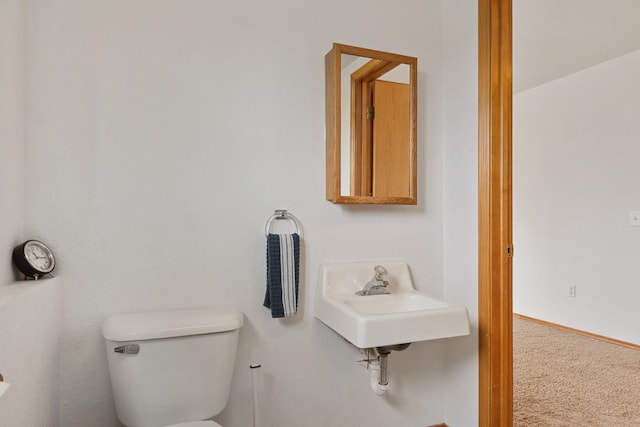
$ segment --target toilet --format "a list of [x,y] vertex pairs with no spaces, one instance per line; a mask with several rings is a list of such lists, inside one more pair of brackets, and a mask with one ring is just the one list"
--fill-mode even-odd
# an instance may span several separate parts
[[127,427],[223,427],[213,421],[203,421],[220,413],[228,403],[236,354],[239,331],[243,324],[243,313],[236,308],[227,306],[191,309],[121,314],[112,315],[103,324],[102,333],[105,339],[110,377],[118,418]]

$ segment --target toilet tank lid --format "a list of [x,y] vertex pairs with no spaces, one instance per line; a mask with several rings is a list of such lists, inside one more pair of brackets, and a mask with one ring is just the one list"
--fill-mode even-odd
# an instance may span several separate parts
[[116,314],[108,318],[103,324],[102,333],[107,340],[116,341],[129,341],[157,339],[224,332],[239,329],[243,324],[243,313],[235,307],[225,306],[217,306],[215,307],[148,312]]

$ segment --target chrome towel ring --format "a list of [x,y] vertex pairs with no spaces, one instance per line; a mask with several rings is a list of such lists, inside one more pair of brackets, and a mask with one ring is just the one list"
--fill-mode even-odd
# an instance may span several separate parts
[[268,218],[265,224],[265,236],[271,233],[271,229],[273,225],[276,220],[289,220],[293,222],[295,227],[295,231],[301,238],[303,237],[301,224],[295,216],[286,210],[282,209],[283,210],[275,210],[273,215]]

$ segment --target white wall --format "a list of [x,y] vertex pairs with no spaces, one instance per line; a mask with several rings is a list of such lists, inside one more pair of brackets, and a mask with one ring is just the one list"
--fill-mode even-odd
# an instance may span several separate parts
[[[475,193],[475,50],[473,1],[447,6],[448,16],[464,14],[462,41],[449,32],[449,46],[456,46],[449,72],[459,65],[471,68],[446,80],[465,113],[459,130],[454,105],[447,105],[447,128],[452,137],[446,187],[443,180],[443,131],[442,16],[441,0],[412,0],[299,2],[290,0],[217,2],[59,0],[29,3],[27,149],[26,231],[47,240],[59,256],[59,274],[64,275],[61,349],[61,426],[118,426],[111,399],[101,324],[110,313],[221,304],[234,304],[246,314],[230,404],[217,420],[229,427],[251,425],[249,363],[263,363],[266,426],[429,425],[463,417],[455,426],[475,425],[477,418],[452,413],[454,405],[446,402],[447,388],[457,388],[450,395],[465,397],[465,413],[475,406],[475,338],[460,341],[458,349],[467,353],[453,359],[466,370],[449,383],[444,376],[445,342],[420,343],[391,356],[392,391],[382,399],[372,394],[357,351],[312,317],[313,294],[320,262],[371,259],[405,259],[419,288],[443,297],[443,190],[451,191],[447,211],[460,220],[446,226],[453,243],[444,247],[448,265],[447,296],[476,309],[474,235]],[[419,57],[419,206],[335,206],[324,200],[324,56],[334,41]],[[299,217],[305,231],[300,314],[292,320],[273,320],[261,305],[265,286],[263,223],[275,208],[286,208]],[[454,248],[465,257],[463,272],[453,258]]]
[[[640,89],[637,78],[640,73],[640,51],[636,51],[518,94],[514,97],[514,241],[516,249],[514,261],[514,312],[630,342],[640,343],[637,302],[640,298],[640,227],[628,226],[629,211],[640,211],[640,194],[638,190],[640,149],[638,138],[640,134]],[[568,298],[569,285],[577,286],[577,298]]]
[[466,305],[469,310],[472,329],[471,337],[447,340],[446,355],[446,423],[451,426],[477,426],[478,422],[478,264],[478,202],[477,197],[478,179],[478,123],[478,9],[476,0],[446,0],[444,4],[443,34],[444,84],[444,235],[443,239],[445,299]]
[[8,427],[57,427],[58,423],[58,323],[60,311],[60,278],[28,282],[20,282],[0,287],[0,369],[10,387],[0,399],[0,425]]
[[0,287],[14,280],[10,254],[13,248],[21,242],[23,227],[23,186],[24,100],[24,8],[22,0],[1,0],[0,5],[0,225],[0,250],[3,255],[0,259]]
[[11,260],[12,249],[24,239],[24,196],[25,98],[25,8],[23,0],[1,0],[0,5],[0,254],[0,359],[0,372],[11,386],[0,400],[0,426],[39,427],[58,426],[58,322],[60,309],[58,279],[35,282],[17,282]]

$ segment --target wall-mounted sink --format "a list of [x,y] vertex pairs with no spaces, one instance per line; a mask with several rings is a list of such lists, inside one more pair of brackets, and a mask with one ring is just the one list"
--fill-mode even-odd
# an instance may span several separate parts
[[[403,262],[384,262],[333,263],[321,265],[315,303],[315,316],[324,323],[359,348],[369,348],[466,335],[470,333],[468,313],[464,306],[446,303],[416,290],[413,284],[408,265]],[[382,265],[387,271],[386,277],[388,294],[355,295],[371,281],[376,265]]]

